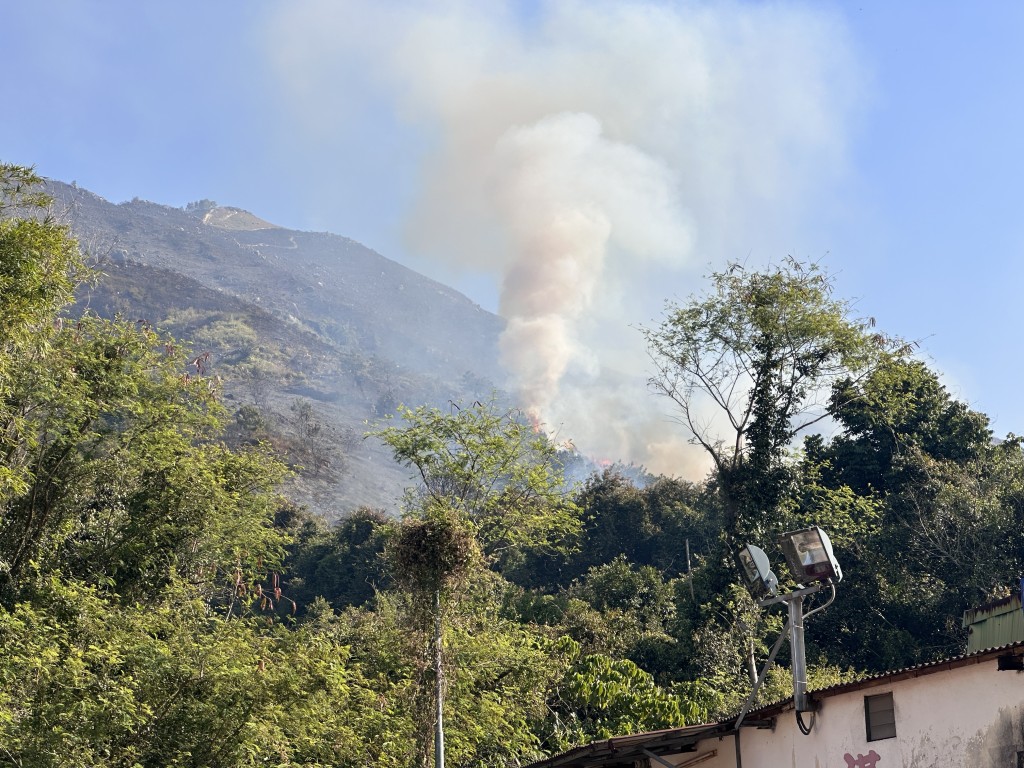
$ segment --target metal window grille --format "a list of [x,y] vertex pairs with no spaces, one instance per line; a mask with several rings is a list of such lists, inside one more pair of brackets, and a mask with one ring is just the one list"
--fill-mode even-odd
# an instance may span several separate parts
[[865,710],[867,739],[869,742],[883,739],[894,738],[896,734],[894,706],[892,692],[879,695],[865,697]]

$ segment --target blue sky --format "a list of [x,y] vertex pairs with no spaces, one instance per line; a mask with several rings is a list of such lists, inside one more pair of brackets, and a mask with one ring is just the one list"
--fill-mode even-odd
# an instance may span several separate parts
[[[501,309],[517,329],[502,348],[524,397],[567,436],[666,470],[654,455],[670,441],[665,429],[638,429],[652,414],[629,411],[633,383],[609,373],[642,369],[644,350],[634,326],[658,319],[663,300],[700,291],[704,274],[734,258],[755,266],[790,255],[818,261],[835,274],[838,292],[886,331],[915,341],[954,393],[993,418],[996,433],[1024,432],[1024,407],[1017,393],[1024,369],[1016,341],[1024,229],[1021,223],[1024,117],[1019,80],[1024,70],[1024,5],[1017,3],[895,2],[500,2],[320,0],[141,3],[122,0],[56,0],[47,4],[16,2],[0,5],[0,32],[7,63],[1,85],[0,158],[87,188],[114,202],[138,197],[177,206],[202,197],[245,208],[278,225],[340,233],[465,291],[490,310]],[[597,410],[623,416],[598,436],[583,415]]]

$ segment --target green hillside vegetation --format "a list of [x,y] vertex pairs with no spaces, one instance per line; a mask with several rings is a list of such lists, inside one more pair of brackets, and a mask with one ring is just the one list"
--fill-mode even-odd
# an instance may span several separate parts
[[[660,369],[652,384],[675,402],[694,439],[711,453],[715,470],[700,484],[611,468],[569,487],[562,474],[573,462],[503,402],[483,399],[402,408],[371,431],[413,478],[398,517],[367,506],[333,521],[288,497],[288,478],[300,473],[341,484],[314,398],[297,396],[259,407],[261,370],[316,389],[318,359],[295,359],[276,317],[244,310],[230,297],[196,287],[196,302],[165,307],[166,326],[102,316],[73,299],[81,283],[92,279],[69,228],[54,218],[31,170],[0,164],[0,648],[0,762],[17,766],[429,766],[435,762],[438,702],[443,716],[445,761],[450,766],[517,766],[593,739],[703,721],[736,711],[750,688],[746,664],[751,648],[762,659],[783,624],[778,612],[760,610],[740,586],[731,556],[738,542],[754,541],[772,552],[776,534],[813,523],[829,531],[845,574],[835,604],[806,624],[811,688],[963,652],[962,610],[1002,593],[1024,570],[1024,457],[1018,437],[993,440],[986,417],[954,399],[912,349],[853,316],[825,273],[793,261],[759,272],[734,267],[712,278],[709,292],[668,307],[664,322],[646,335]],[[710,402],[727,411],[729,432],[707,433],[696,412]],[[788,695],[784,653],[761,701]],[[223,374],[168,331],[174,329],[226,361]],[[802,428],[823,417],[835,424],[828,438]],[[92,306],[102,308],[122,290],[99,287]]]
[[[485,399],[494,388],[500,320],[455,292],[340,236],[281,229],[240,210],[203,200],[180,209],[139,200],[114,205],[81,188],[47,180],[44,188],[55,198],[55,212],[81,244],[95,275],[77,288],[73,316],[88,311],[105,318],[140,320],[192,347],[209,376],[219,379],[224,402],[240,426],[253,424],[254,408],[259,411],[260,437],[273,443],[294,471],[285,484],[289,495],[333,520],[362,506],[386,506],[394,512],[407,478],[378,441],[360,439],[367,423],[393,411],[401,402],[440,405],[453,398]],[[332,448],[313,457],[302,446],[310,436],[307,426],[317,428],[319,442]],[[244,430],[227,438],[249,439]]]

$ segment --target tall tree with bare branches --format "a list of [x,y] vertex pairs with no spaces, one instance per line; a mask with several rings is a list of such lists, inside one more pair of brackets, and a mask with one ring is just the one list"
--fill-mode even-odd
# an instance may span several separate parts
[[678,418],[693,442],[704,448],[713,462],[724,509],[727,538],[746,536],[772,525],[789,474],[783,457],[794,436],[829,417],[828,400],[834,383],[843,380],[857,381],[871,370],[880,353],[898,351],[900,344],[873,330],[873,320],[855,317],[849,302],[833,297],[834,279],[816,264],[804,264],[790,257],[779,266],[755,272],[736,264],[711,276],[711,289],[680,304],[668,303],[665,319],[658,327],[643,329],[655,370],[649,385],[678,405]]

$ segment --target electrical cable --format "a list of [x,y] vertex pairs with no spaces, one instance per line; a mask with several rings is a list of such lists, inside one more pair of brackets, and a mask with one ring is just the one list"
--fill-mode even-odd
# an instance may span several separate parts
[[799,729],[804,736],[809,735],[813,729],[815,724],[816,713],[812,712],[811,715],[810,724],[806,726],[802,718],[802,713],[798,710],[796,713],[796,718]]
[[803,617],[805,619],[818,612],[825,609],[834,602],[836,595],[836,588],[834,583],[830,583],[831,590],[832,594],[828,601],[822,605],[804,614]]

